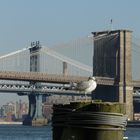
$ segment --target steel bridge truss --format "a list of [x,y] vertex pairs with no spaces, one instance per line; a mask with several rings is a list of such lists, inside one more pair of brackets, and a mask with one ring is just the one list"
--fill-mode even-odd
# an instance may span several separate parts
[[[84,96],[85,94],[84,92],[81,92],[71,89],[70,85],[66,84],[68,85],[52,85],[54,86],[50,85],[38,85],[22,84],[0,84],[0,92],[9,93],[18,93],[16,94],[23,96],[21,95],[37,94],[35,95],[39,94],[43,95],[44,94],[49,96],[52,95],[62,95],[73,96],[71,95],[78,96]],[[87,96],[91,96],[91,94],[87,94],[85,95]]]

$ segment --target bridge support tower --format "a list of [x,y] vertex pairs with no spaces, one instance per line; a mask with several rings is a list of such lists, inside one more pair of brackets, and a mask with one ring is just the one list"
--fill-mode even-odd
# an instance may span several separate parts
[[[42,98],[43,98],[41,94],[37,93],[30,93],[30,95],[28,95],[29,103],[29,110],[28,115],[23,122],[23,125],[42,126],[47,124],[47,119],[43,117],[42,108]],[[40,70],[40,55],[39,51],[41,48],[41,47],[38,41],[35,43],[31,43],[30,54],[30,71],[35,72],[39,72]],[[40,83],[34,82],[30,82],[30,84],[34,86],[34,85],[39,86]]]
[[97,88],[95,91],[95,98],[98,99],[102,99],[103,101],[116,102],[125,103],[126,105],[126,115],[127,113],[129,119],[132,120],[133,118],[133,97],[132,92],[133,94],[132,79],[131,56],[132,32],[128,30],[115,30],[111,31],[95,32],[92,33],[94,37],[94,46],[93,67],[93,75],[99,77],[107,77],[114,78],[115,82],[114,86],[97,86]]

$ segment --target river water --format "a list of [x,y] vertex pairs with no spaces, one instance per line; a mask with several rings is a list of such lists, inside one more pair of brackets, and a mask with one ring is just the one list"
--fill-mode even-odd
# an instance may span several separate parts
[[128,138],[128,140],[140,140],[140,128],[127,128],[126,132],[125,133],[125,134]]
[[[50,125],[42,127],[35,127],[19,125],[0,125],[0,140],[52,140],[52,127]],[[127,128],[127,130],[126,130],[125,134],[128,138],[128,140],[140,140],[140,128]]]
[[37,127],[26,126],[20,125],[0,125],[0,140],[52,140],[52,130],[51,126]]

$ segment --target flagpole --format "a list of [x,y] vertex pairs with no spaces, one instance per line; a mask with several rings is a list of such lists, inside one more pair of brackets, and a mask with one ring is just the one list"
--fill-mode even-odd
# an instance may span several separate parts
[[110,29],[113,30],[113,23],[112,25],[113,21],[111,18],[110,23]]

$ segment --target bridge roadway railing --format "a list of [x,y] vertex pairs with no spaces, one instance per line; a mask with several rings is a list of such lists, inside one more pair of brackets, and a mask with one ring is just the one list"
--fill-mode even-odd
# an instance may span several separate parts
[[[78,83],[77,82],[88,80],[88,77],[80,76],[67,76],[61,75],[51,74],[36,72],[22,72],[6,71],[0,71],[0,79],[3,80],[11,80],[32,81],[38,82],[55,83],[59,83],[64,84],[72,82]],[[97,81],[97,84],[106,85],[114,85],[115,83],[115,82],[114,78],[102,77],[96,77]]]
[[[38,72],[23,72],[7,71],[0,71],[0,79],[3,80],[11,80],[28,81],[42,82],[53,83],[59,83],[63,84],[72,82],[78,82],[83,81],[88,79],[88,77],[80,76],[67,76],[55,74],[50,74]],[[96,76],[97,84],[102,85],[116,85],[117,87],[117,84],[114,78],[102,77],[97,77]],[[140,80],[133,80],[132,82],[132,86],[135,87],[140,88]]]
[[61,75],[51,74],[36,72],[23,72],[7,71],[0,71],[0,79],[3,80],[13,80],[30,81],[41,82],[56,83],[62,83],[77,82],[85,80],[89,79],[87,77],[73,76],[65,76]]

